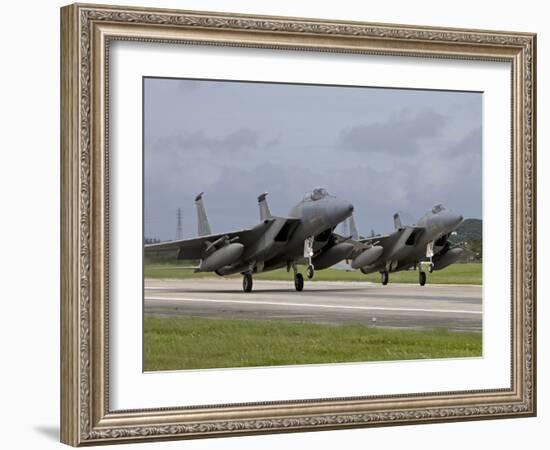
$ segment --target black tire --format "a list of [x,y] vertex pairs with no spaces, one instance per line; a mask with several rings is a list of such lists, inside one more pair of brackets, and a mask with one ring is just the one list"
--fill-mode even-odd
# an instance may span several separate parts
[[314,273],[315,274],[313,265],[309,265],[306,270],[306,274],[308,279],[312,279],[314,277]]
[[420,271],[419,274],[419,284],[420,286],[424,286],[426,282],[426,273],[422,271]]
[[250,292],[252,291],[253,283],[253,279],[251,274],[244,274],[243,279],[243,291],[246,292]]
[[387,271],[380,272],[381,274],[381,282],[384,286],[388,284],[389,280],[389,275]]
[[294,278],[294,282],[296,291],[300,292],[303,290],[304,286],[304,279],[302,274],[301,273],[297,273]]

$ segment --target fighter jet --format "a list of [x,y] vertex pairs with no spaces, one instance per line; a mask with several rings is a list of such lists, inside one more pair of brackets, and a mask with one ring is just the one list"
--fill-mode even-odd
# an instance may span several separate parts
[[[159,243],[145,246],[145,252],[154,251],[177,251],[177,260],[201,260],[195,272],[214,272],[221,276],[239,273],[243,274],[243,292],[251,292],[253,283],[253,274],[272,270],[286,266],[287,270],[293,269],[295,289],[302,292],[304,285],[304,279],[297,267],[298,263],[307,262],[307,276],[311,279],[314,275],[315,262],[319,262],[319,268],[329,267],[347,256],[353,247],[345,243],[344,248],[346,252],[342,258],[342,246],[335,249],[332,240],[334,228],[353,213],[353,205],[347,201],[331,196],[324,188],[318,188],[306,194],[302,201],[292,208],[288,217],[280,217],[272,215],[266,200],[267,193],[261,194],[258,198],[261,222],[252,228],[216,234],[212,233],[207,217],[202,192],[195,198],[198,220],[198,238]],[[332,250],[323,255],[323,249],[329,245]]]
[[426,282],[426,274],[424,270],[426,266],[429,272],[442,269],[457,261],[464,250],[456,246],[452,246],[448,240],[450,233],[462,222],[463,217],[446,209],[441,205],[436,205],[420,219],[415,226],[403,226],[397,212],[394,216],[395,231],[391,234],[375,236],[367,238],[359,238],[356,231],[349,242],[355,242],[356,247],[350,254],[350,264],[353,269],[360,269],[362,273],[366,274],[379,271],[381,275],[381,284],[387,285],[390,273],[414,268],[419,270],[419,285],[424,286]]

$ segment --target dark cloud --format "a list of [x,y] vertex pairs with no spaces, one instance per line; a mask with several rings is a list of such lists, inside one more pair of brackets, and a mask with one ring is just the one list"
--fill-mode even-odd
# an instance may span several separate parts
[[201,130],[179,135],[160,138],[156,141],[157,144],[156,149],[162,152],[162,149],[175,148],[180,151],[208,150],[214,153],[239,151],[256,148],[259,144],[260,136],[260,132],[247,128],[240,128],[218,138],[210,135]]
[[275,137],[267,140],[264,144],[264,147],[267,149],[272,148],[277,146],[281,143],[282,139],[282,134],[280,134]]
[[455,144],[449,147],[446,153],[449,158],[453,159],[457,159],[465,157],[473,157],[481,162],[481,152],[480,150],[482,146],[482,130],[480,126],[471,131]]
[[207,210],[213,230],[217,232],[252,226],[258,222],[257,196],[266,190],[272,213],[284,216],[312,187],[325,187],[330,193],[354,203],[357,223],[362,233],[391,231],[393,227],[392,214],[399,210],[404,223],[412,224],[435,204],[442,203],[468,217],[481,217],[482,171],[481,130],[481,94],[358,88],[327,88],[316,86],[281,85],[193,81],[199,85],[192,93],[179,89],[178,80],[152,80],[146,86],[144,157],[144,219],[146,236],[167,239],[175,238],[177,209],[182,207],[184,237],[196,236],[196,214],[193,199],[198,192],[204,191]]
[[406,155],[419,151],[421,140],[439,136],[448,121],[448,117],[429,109],[425,109],[416,113],[407,108],[384,121],[357,125],[342,130],[339,136],[338,144],[349,149],[365,152],[392,152],[392,155]]
[[245,128],[241,128],[230,133],[221,138],[214,138],[207,135],[202,131],[197,131],[181,138],[181,145],[187,149],[207,149],[215,152],[224,151],[231,151],[247,149],[256,147],[258,145],[259,133],[253,130]]

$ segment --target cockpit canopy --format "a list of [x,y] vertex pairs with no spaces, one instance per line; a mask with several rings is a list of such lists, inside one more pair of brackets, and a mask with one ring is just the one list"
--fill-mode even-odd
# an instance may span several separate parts
[[322,188],[315,188],[312,192],[308,192],[304,197],[304,200],[316,201],[328,196],[330,196],[329,195],[326,189]]
[[442,211],[445,210],[444,206],[441,204],[437,204],[439,205],[435,205],[432,209],[432,212],[433,214],[437,214]]

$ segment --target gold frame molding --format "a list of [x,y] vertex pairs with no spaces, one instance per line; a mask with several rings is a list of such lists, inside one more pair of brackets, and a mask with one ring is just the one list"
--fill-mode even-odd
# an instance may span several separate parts
[[[535,131],[536,34],[527,33],[426,27],[218,13],[75,4],[61,8],[61,441],[73,446],[155,440],[303,431],[528,416],[536,415],[536,191]],[[512,354],[511,361],[512,383],[509,389],[278,402],[150,410],[110,411],[108,394],[108,258],[108,119],[107,100],[109,43],[113,40],[130,40],[313,51],[412,56],[416,57],[506,61],[511,64],[512,138],[512,268]]]

